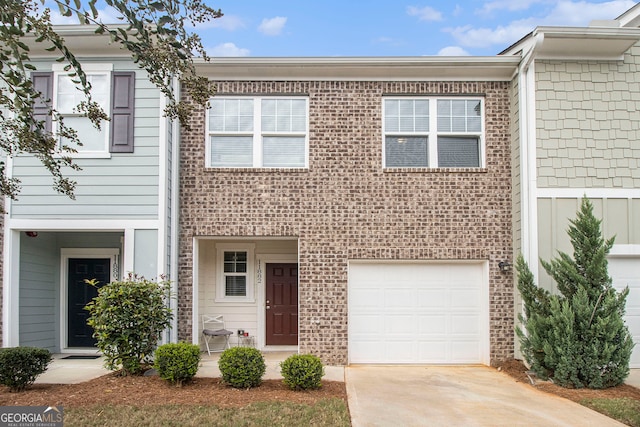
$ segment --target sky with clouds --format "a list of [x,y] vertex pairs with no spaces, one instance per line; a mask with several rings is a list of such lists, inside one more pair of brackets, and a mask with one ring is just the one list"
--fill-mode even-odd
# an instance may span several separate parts
[[[219,2],[204,0],[209,6],[222,9],[224,16],[209,23],[199,25],[193,29],[201,36],[208,54],[213,57],[228,56],[356,56],[495,55],[539,26],[585,26],[595,19],[614,19],[635,4],[634,0],[584,1],[562,0],[490,0],[430,1],[326,0],[322,2],[282,0],[223,0]],[[109,12],[104,10],[104,17],[110,17]]]

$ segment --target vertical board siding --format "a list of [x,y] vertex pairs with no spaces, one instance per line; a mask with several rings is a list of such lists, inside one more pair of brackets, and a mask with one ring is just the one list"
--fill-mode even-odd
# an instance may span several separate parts
[[[581,202],[581,198],[539,198],[538,203],[538,223],[539,231],[538,235],[539,255],[540,259],[547,261],[556,257],[559,250],[572,256],[573,250],[567,232],[570,225],[569,221],[575,218]],[[594,213],[597,218],[602,219],[602,227],[603,235],[607,239],[615,236],[615,244],[640,244],[640,199],[603,199],[598,199],[590,199],[594,207]],[[556,285],[546,273],[540,264],[539,267],[539,284],[547,290],[556,291]]]
[[60,274],[59,265],[60,260],[56,246],[56,240],[54,235],[47,233],[41,233],[35,238],[28,237],[21,232],[20,267],[19,316],[19,345],[45,348],[54,352],[59,350],[59,315],[60,311],[58,282]]
[[[159,152],[160,94],[158,89],[148,81],[144,72],[137,70],[136,74],[135,89],[134,153],[112,153],[110,158],[78,158],[74,161],[83,169],[79,171],[64,170],[64,174],[77,181],[75,201],[56,193],[52,188],[52,179],[37,159],[25,155],[14,158],[13,176],[21,180],[22,190],[18,201],[12,202],[12,218],[121,218],[158,219],[160,156],[165,154]],[[136,68],[131,62],[115,61],[114,71],[132,70]],[[45,70],[50,64],[39,63],[37,68]]]

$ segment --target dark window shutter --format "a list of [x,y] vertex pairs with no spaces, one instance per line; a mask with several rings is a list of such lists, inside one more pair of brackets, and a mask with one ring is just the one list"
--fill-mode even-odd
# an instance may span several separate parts
[[35,91],[40,92],[41,96],[34,100],[33,115],[35,120],[41,121],[45,121],[45,129],[48,133],[52,131],[52,118],[50,114],[51,102],[53,94],[53,72],[31,72],[31,78]]
[[134,104],[135,72],[112,72],[112,79],[111,108],[111,121],[110,152],[115,153],[134,153]]

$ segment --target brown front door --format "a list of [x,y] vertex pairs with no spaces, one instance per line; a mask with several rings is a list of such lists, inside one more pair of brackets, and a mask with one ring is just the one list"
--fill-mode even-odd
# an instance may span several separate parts
[[298,345],[298,265],[294,263],[279,263],[277,264],[266,264],[266,345]]

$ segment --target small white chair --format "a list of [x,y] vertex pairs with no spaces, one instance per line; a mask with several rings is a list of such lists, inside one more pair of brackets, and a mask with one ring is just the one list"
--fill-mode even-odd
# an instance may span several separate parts
[[[218,352],[230,348],[229,339],[233,332],[225,329],[225,323],[222,315],[202,315],[202,322],[203,328],[202,332],[207,350],[208,354],[211,355],[211,352]],[[224,346],[222,349],[212,350],[210,346],[212,340],[218,337],[224,338]]]

